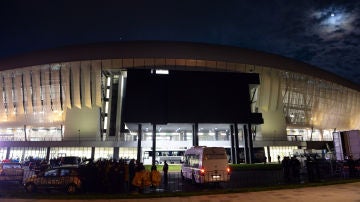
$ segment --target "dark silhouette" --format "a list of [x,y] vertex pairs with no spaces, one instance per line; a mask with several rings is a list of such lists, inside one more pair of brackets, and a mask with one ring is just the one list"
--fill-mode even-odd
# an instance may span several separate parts
[[165,159],[163,168],[164,176],[164,184],[167,185],[168,183],[168,165],[166,160]]
[[291,157],[290,163],[291,165],[292,177],[292,181],[297,182],[301,181],[300,180],[300,171],[301,165],[299,160],[295,157]]
[[134,186],[132,184],[133,179],[135,175],[135,159],[131,159],[128,166],[129,180],[129,187],[130,191],[133,191],[134,190]]
[[355,177],[355,171],[356,173],[355,166],[355,161],[353,159],[352,155],[350,155],[348,160],[349,172],[349,177]]
[[290,180],[290,161],[289,157],[284,157],[282,161],[282,166],[284,178],[285,182],[289,182]]

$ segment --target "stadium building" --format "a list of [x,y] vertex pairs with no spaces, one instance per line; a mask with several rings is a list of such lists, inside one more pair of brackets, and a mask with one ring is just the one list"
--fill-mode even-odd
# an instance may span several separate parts
[[119,42],[71,46],[43,51],[34,52],[0,60],[0,147],[0,159],[15,159],[23,161],[31,157],[50,159],[65,156],[78,156],[86,158],[135,158],[145,162],[154,163],[156,159],[151,159],[153,152],[170,159],[180,156],[185,149],[195,145],[214,146],[222,146],[228,149],[230,161],[234,163],[246,162],[277,161],[277,157],[290,156],[297,150],[314,149],[328,151],[332,148],[333,132],[356,130],[360,128],[360,101],[359,86],[338,76],[307,64],[277,55],[234,47],[205,44],[176,42],[136,41],[138,42]]

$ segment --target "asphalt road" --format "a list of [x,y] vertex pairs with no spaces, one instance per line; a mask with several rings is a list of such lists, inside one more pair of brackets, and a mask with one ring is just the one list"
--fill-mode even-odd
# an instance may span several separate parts
[[[245,202],[249,201],[252,202],[256,201],[267,202],[292,201],[303,202],[315,201],[318,202],[360,202],[360,190],[359,192],[360,182],[355,183],[350,183],[333,185],[323,186],[308,187],[293,189],[283,189],[267,191],[251,192],[210,195],[187,196],[177,197],[160,197],[152,198],[150,194],[146,198],[142,197],[141,198],[111,199],[92,199],[91,202],[153,202],[195,202],[201,201],[212,202],[236,202],[240,201]],[[61,202],[65,201],[74,202],[86,202],[90,199],[56,199],[58,200],[50,199],[30,199],[0,198],[1,202],[52,202],[56,201]]]
[[[180,172],[169,172],[168,184],[161,183],[161,185],[154,191],[161,192],[197,192],[228,188],[236,188],[249,187],[266,186],[282,184],[283,183],[283,179],[281,170],[275,170],[273,171],[242,171],[232,172],[231,175],[230,182],[226,183],[213,184],[205,185],[197,184],[193,184],[189,181],[183,181],[181,177]],[[7,195],[12,193],[21,194],[27,194],[24,189],[23,184],[16,182],[0,182],[0,195]],[[30,171],[26,166],[25,168],[24,179],[33,175],[35,171]],[[153,192],[153,189],[147,188],[144,192]],[[126,189],[125,193],[129,191]]]

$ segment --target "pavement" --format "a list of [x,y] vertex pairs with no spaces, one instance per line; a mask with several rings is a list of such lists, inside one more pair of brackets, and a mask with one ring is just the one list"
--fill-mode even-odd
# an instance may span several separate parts
[[178,197],[147,198],[129,199],[86,199],[77,200],[31,199],[12,199],[0,198],[0,202],[62,202],[66,201],[73,202],[141,202],[241,202],[249,201],[254,202],[280,202],[278,201],[300,202],[304,201],[309,202],[360,202],[360,182],[356,182],[354,183],[339,184],[333,185],[321,186],[292,189],[286,189],[255,192],[237,193],[210,195]]

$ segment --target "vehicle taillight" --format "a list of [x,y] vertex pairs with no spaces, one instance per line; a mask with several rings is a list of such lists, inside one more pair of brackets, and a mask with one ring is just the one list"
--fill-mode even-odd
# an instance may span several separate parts
[[229,175],[230,173],[230,168],[228,167],[227,166],[226,170]]
[[205,175],[205,170],[206,169],[202,168],[200,170],[200,175]]

